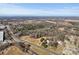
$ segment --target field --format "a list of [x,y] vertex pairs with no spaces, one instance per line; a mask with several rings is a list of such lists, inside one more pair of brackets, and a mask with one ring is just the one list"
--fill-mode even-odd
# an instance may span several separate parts
[[[13,25],[15,24],[11,25],[11,26],[13,30],[12,30],[17,37],[21,40],[26,41],[24,42],[28,42],[36,46],[38,46],[42,48],[47,49],[47,51],[50,51],[50,53],[53,52],[57,54],[67,54],[67,53],[65,53],[69,51],[72,53],[68,53],[68,54],[74,54],[72,51],[76,49],[77,46],[78,48],[79,45],[77,41],[76,43],[76,40],[79,41],[78,38],[78,34],[79,36],[78,31],[79,33],[78,28],[79,28],[78,25],[79,25],[78,22],[65,21],[67,20],[63,21],[61,20],[62,21],[50,20],[51,21],[47,20],[46,21],[44,20],[36,20],[38,21],[32,20],[33,21],[29,20],[27,22],[26,20],[23,24],[21,21],[21,24]],[[31,48],[39,54],[47,54],[45,53],[49,54],[46,52],[42,53],[44,51],[40,49],[35,48],[37,49]],[[65,51],[66,49],[68,51],[65,52]],[[72,48],[72,49],[69,48],[73,47]],[[42,51],[42,52],[38,52],[41,51]],[[75,51],[74,52],[77,54]]]

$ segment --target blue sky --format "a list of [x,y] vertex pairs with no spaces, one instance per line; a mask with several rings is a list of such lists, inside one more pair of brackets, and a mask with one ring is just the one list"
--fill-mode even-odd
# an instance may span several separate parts
[[62,3],[64,4],[60,3],[0,3],[0,16],[79,16],[79,4],[77,3],[64,3],[66,4]]

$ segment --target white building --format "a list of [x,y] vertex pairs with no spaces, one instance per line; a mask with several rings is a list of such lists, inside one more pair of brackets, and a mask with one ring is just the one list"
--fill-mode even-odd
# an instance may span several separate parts
[[4,34],[5,36],[4,32],[5,26],[1,24],[0,25],[0,42],[3,42],[4,40]]
[[0,31],[0,42],[3,42],[4,32],[2,31]]

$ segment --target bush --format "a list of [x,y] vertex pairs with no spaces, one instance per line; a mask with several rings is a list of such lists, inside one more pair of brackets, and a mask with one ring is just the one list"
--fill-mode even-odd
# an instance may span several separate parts
[[43,43],[42,41],[42,45],[45,49],[46,48],[48,47],[47,42],[45,39]]
[[41,37],[40,42],[43,42],[44,40],[44,38],[42,38]]

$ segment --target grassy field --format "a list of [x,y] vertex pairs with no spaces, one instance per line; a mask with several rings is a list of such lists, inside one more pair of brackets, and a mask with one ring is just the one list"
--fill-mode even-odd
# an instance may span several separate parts
[[19,48],[15,46],[13,46],[9,47],[5,52],[5,55],[23,55],[25,53],[23,52],[19,49]]
[[[38,39],[32,38],[29,36],[23,36],[21,37],[20,38],[20,39],[31,43],[35,45],[39,46],[43,48],[44,47],[39,44],[41,44],[40,39],[42,38],[36,38]],[[48,48],[44,48],[47,49],[52,52],[61,53],[62,52],[64,47],[59,45],[58,45],[57,49],[56,47],[51,47],[49,46]],[[44,54],[45,55],[49,53],[48,51],[48,53],[45,51],[38,48],[34,48],[32,49],[40,54]],[[45,36],[44,38],[46,38]]]

